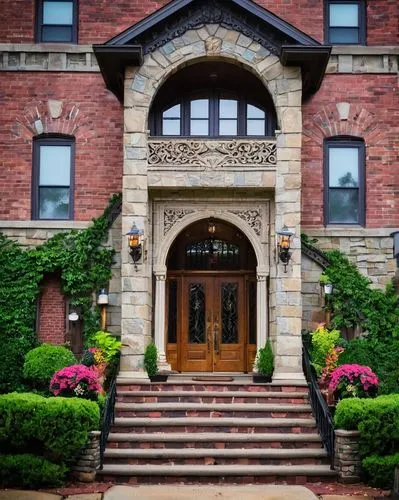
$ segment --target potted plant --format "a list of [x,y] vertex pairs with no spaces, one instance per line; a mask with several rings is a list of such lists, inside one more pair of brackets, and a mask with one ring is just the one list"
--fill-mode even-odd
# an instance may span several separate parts
[[255,360],[254,367],[256,373],[253,374],[253,383],[267,383],[271,382],[274,366],[274,357],[271,346],[270,340],[268,340],[263,348],[260,348],[257,353]]
[[159,373],[158,368],[158,355],[157,348],[154,343],[150,343],[145,349],[144,358],[144,366],[146,370],[151,382],[166,382],[169,375]]

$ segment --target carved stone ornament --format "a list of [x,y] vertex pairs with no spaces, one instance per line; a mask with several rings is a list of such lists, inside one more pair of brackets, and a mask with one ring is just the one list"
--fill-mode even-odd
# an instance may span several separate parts
[[144,36],[129,41],[130,44],[138,43],[142,45],[144,54],[150,53],[163,46],[170,41],[182,35],[187,31],[191,29],[195,29],[207,24],[218,24],[224,27],[238,32],[250,38],[274,54],[278,55],[282,45],[293,43],[293,40],[288,37],[284,37],[272,27],[267,31],[260,28],[255,16],[249,14],[244,16],[241,11],[234,6],[225,1],[215,0],[202,0],[204,1],[195,3],[173,18],[173,23],[169,20],[160,24],[157,30],[152,30]]
[[261,234],[262,225],[261,214],[259,209],[255,209],[253,210],[228,210],[232,213],[236,215],[246,222],[254,231],[258,236]]
[[185,216],[189,214],[194,213],[194,210],[188,209],[165,209],[164,212],[164,235],[167,234],[174,225]]
[[206,170],[211,170],[226,167],[233,167],[237,166],[248,167],[276,167],[276,143],[271,141],[239,140],[217,141],[179,140],[150,140],[148,143],[148,161],[149,167],[165,168],[166,167],[201,167]]

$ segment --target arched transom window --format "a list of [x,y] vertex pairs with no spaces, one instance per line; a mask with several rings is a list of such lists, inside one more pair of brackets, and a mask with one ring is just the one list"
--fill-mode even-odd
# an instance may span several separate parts
[[276,118],[271,98],[267,91],[253,75],[230,64],[222,63],[200,63],[184,69],[172,77],[161,89],[152,108],[150,127],[152,135],[159,136],[232,137],[242,136],[257,137],[273,136],[276,128]]

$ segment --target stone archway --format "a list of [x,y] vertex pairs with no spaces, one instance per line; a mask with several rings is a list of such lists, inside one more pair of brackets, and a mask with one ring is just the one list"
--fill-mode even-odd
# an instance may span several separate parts
[[[274,229],[287,225],[295,234],[292,246],[292,259],[286,274],[280,265],[270,265],[270,274],[264,273],[260,263],[258,282],[266,291],[266,276],[270,275],[270,333],[276,356],[276,378],[302,378],[301,357],[301,256],[300,247],[301,151],[302,130],[301,111],[302,83],[300,68],[283,67],[278,58],[256,42],[233,30],[226,29],[218,25],[206,25],[189,31],[147,54],[140,68],[126,68],[124,85],[125,129],[124,141],[125,151],[123,186],[123,214],[122,229],[125,234],[134,222],[146,232],[147,238],[148,260],[139,269],[137,273],[133,275],[126,248],[122,254],[122,282],[133,296],[122,304],[122,334],[125,341],[132,349],[127,349],[121,368],[128,370],[137,370],[140,366],[143,349],[151,336],[152,324],[152,293],[151,280],[154,273],[158,277],[156,285],[158,291],[161,287],[165,271],[162,261],[153,260],[152,253],[158,251],[157,243],[152,238],[152,223],[149,216],[152,210],[149,188],[152,173],[147,161],[148,139],[148,118],[151,104],[164,81],[185,65],[206,60],[220,60],[240,65],[257,76],[271,95],[275,106],[279,128],[276,132],[277,148],[277,163],[273,177],[261,177],[261,187],[273,190],[275,203],[268,247],[275,249]],[[213,178],[210,174],[203,185],[199,182],[195,188],[212,187]],[[156,301],[156,313],[164,316],[164,306]],[[157,338],[159,321],[155,320],[154,332]],[[178,188],[194,188],[189,183]],[[250,189],[260,187],[251,183]]]
[[229,203],[214,202],[198,203],[195,211],[189,208],[191,203],[180,202],[177,207],[174,201],[157,204],[155,211],[155,226],[157,230],[154,236],[154,264],[153,268],[156,281],[154,319],[155,343],[158,349],[160,361],[166,369],[170,367],[166,364],[165,345],[165,324],[166,282],[167,270],[166,261],[171,248],[177,237],[188,227],[198,221],[212,218],[224,221],[235,227],[245,235],[252,247],[256,257],[257,303],[257,316],[256,320],[257,332],[257,347],[264,345],[268,336],[269,324],[269,317],[267,305],[267,280],[270,275],[269,262],[269,200],[257,205],[250,203],[242,203],[239,210],[236,205]]

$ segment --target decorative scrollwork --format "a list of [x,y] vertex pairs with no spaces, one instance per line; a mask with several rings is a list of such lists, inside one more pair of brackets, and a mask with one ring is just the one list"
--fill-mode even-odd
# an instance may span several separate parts
[[274,54],[278,55],[282,45],[293,43],[293,39],[284,36],[273,27],[266,31],[261,29],[255,17],[249,14],[244,16],[242,12],[227,2],[222,2],[219,0],[204,0],[188,7],[182,12],[173,17],[173,23],[169,19],[159,24],[157,30],[151,30],[151,33],[146,32],[144,36],[130,40],[129,43],[140,43],[143,47],[144,54],[150,53],[163,46],[168,42],[178,37],[183,35],[186,31],[200,27],[206,24],[218,24],[226,28],[234,30],[250,38],[264,47]]
[[211,170],[226,167],[240,166],[247,167],[276,167],[276,143],[271,141],[241,140],[218,141],[178,140],[150,140],[148,144],[148,163],[150,167],[199,167],[207,170]]
[[252,210],[230,210],[230,212],[236,215],[246,222],[254,231],[258,236],[261,234],[262,224],[261,214],[259,209],[254,209]]
[[188,209],[165,209],[164,212],[164,235],[181,219],[185,216],[189,214],[194,212],[194,210]]

